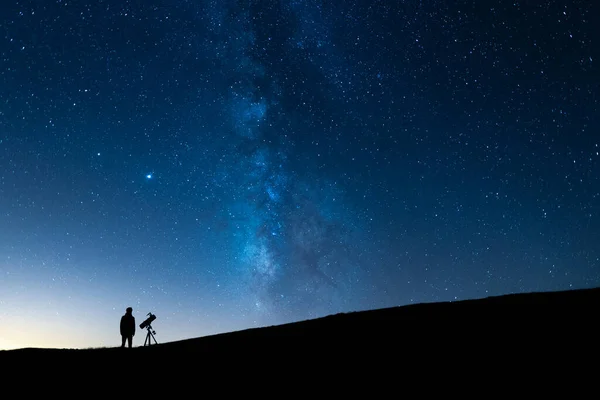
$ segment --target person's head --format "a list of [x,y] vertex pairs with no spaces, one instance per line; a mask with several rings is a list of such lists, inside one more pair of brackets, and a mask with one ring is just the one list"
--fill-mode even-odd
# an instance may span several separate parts
[[132,307],[128,307],[126,310],[127,313],[130,314],[132,313]]

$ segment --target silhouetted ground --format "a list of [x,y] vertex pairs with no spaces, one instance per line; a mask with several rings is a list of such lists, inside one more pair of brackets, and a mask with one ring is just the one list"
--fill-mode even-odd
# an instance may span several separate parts
[[[16,375],[20,371],[33,383],[39,378],[50,376],[68,386],[82,379],[104,391],[135,379],[139,396],[143,395],[145,384],[149,393],[164,388],[197,391],[204,396],[208,386],[225,392],[240,390],[258,395],[271,391],[275,385],[295,382],[284,397],[317,384],[351,393],[354,384],[369,382],[372,389],[391,386],[398,390],[404,385],[421,385],[423,391],[440,390],[436,376],[451,377],[454,384],[471,386],[481,384],[481,379],[494,379],[500,387],[524,380],[530,383],[544,375],[543,389],[554,383],[548,371],[564,377],[577,371],[582,380],[585,374],[598,375],[600,327],[599,322],[600,288],[559,292],[518,294],[467,301],[423,304],[335,315],[302,322],[248,330],[130,349],[112,348],[78,350],[56,349],[23,349],[0,352],[0,363]],[[247,381],[252,382],[250,387],[238,386]]]

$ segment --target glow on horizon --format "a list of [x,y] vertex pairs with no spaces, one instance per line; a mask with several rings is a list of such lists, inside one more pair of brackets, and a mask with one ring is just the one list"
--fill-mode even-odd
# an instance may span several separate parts
[[[27,318],[3,319],[3,326],[0,330],[0,350],[11,350],[25,348],[82,349],[112,347],[120,346],[120,339],[118,324],[122,313],[115,310],[112,316],[92,321],[90,317],[83,321],[75,316],[66,316],[59,318],[55,316],[34,322]],[[173,325],[186,326],[179,321],[181,315],[175,318],[162,315],[152,325],[156,332],[155,337],[158,343],[165,343],[246,329],[251,325],[232,326],[228,320],[221,323],[217,321],[209,321],[198,318],[191,322],[183,329],[172,330]],[[133,341],[133,347],[143,346],[147,333],[145,329],[140,329],[139,325],[145,318],[138,313],[136,317],[136,334]]]
[[224,302],[212,308],[207,304],[201,309],[196,308],[198,304],[180,303],[176,295],[171,296],[172,301],[144,300],[130,300],[130,298],[141,298],[142,291],[133,296],[119,295],[109,300],[102,298],[102,293],[135,293],[135,288],[104,283],[93,289],[71,285],[59,289],[55,288],[51,290],[38,284],[32,284],[20,292],[16,291],[10,292],[0,285],[0,290],[10,295],[3,298],[0,313],[0,350],[9,350],[23,348],[60,348],[79,349],[113,347],[120,347],[119,321],[127,306],[133,306],[136,322],[136,333],[133,343],[134,347],[143,346],[147,331],[139,328],[139,324],[147,318],[146,313],[151,312],[157,316],[157,320],[152,324],[159,344],[245,329],[256,326],[251,317],[235,314],[236,305]]
[[0,350],[11,350],[23,348],[28,347],[18,343],[16,343],[10,340],[0,337]]

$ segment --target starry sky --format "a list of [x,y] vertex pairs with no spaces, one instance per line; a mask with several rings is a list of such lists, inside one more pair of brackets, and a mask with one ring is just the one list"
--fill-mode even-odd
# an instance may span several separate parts
[[[593,1],[341,0],[174,0],[14,1],[0,4],[0,348],[38,347],[81,348],[120,346],[119,319],[130,305],[139,325],[151,311],[158,317],[153,323],[158,343],[320,317],[324,315],[426,302],[464,300],[508,293],[586,288],[600,286],[600,133],[600,11]],[[143,345],[146,332],[138,329],[133,346]]]

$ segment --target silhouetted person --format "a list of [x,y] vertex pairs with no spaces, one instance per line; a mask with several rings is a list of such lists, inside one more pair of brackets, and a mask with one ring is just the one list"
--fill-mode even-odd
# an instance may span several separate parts
[[128,347],[131,348],[132,346],[132,340],[135,333],[135,319],[132,313],[132,308],[128,307],[125,314],[121,317],[120,326],[120,331],[122,338],[122,343],[121,348],[125,347],[125,342],[128,341]]

